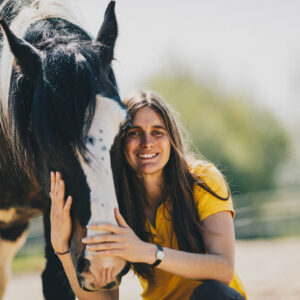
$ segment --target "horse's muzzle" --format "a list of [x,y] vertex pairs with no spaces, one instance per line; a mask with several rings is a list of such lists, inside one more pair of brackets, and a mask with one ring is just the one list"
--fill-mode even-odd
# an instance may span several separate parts
[[[125,267],[122,263],[122,268],[120,272],[116,275],[114,280],[108,283],[102,284],[101,278],[99,277],[101,273],[101,267],[93,266],[93,262],[91,262],[83,257],[78,259],[77,268],[77,276],[79,284],[85,291],[94,292],[103,290],[103,291],[107,290],[111,290],[116,288],[120,285],[122,277],[129,271],[130,267],[130,263],[125,262]],[[120,263],[120,261],[117,262]]]

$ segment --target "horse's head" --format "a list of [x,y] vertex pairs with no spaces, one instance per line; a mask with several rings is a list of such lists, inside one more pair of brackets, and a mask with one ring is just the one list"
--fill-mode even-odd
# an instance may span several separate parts
[[[125,265],[125,260],[116,258],[98,258],[89,253],[81,241],[83,237],[96,234],[86,229],[86,225],[98,222],[116,222],[113,210],[117,205],[111,163],[110,151],[121,125],[126,121],[127,113],[120,99],[111,65],[117,32],[117,24],[114,11],[114,0],[108,6],[103,23],[96,39],[92,40],[90,36],[79,27],[61,19],[47,19],[34,23],[25,34],[24,39],[18,38],[1,19],[1,28],[7,39],[9,47],[14,57],[14,64],[9,96],[9,110],[14,142],[26,151],[25,155],[35,162],[40,183],[49,188],[49,174],[51,170],[60,170],[66,183],[66,196],[73,195],[72,217],[73,229],[70,246],[73,261],[82,287],[88,290],[108,289],[119,285],[120,275]],[[115,281],[105,286],[99,284],[102,270],[114,267]]]

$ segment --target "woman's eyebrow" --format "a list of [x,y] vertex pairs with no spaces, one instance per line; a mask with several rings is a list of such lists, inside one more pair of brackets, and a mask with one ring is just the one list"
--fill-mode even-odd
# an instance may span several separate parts
[[[160,125],[153,125],[152,128],[161,129],[166,130],[166,128],[164,126]],[[139,129],[142,127],[137,125],[132,125],[129,129],[129,130],[134,129]]]
[[166,129],[164,126],[160,125],[155,125],[153,126],[152,127],[159,129],[167,130]]
[[134,129],[138,129],[141,127],[136,125],[131,125],[128,130]]

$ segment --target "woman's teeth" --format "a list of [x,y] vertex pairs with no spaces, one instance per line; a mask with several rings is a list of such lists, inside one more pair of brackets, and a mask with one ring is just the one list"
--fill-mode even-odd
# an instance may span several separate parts
[[138,157],[142,159],[148,158],[152,158],[156,156],[158,154],[139,154]]

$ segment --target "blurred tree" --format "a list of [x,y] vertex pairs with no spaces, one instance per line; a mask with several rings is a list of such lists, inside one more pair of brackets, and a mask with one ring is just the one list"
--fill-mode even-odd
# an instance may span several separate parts
[[180,114],[185,126],[190,133],[193,142],[199,151],[207,159],[217,165],[226,177],[230,185],[232,192],[238,194],[274,188],[276,184],[276,174],[289,156],[290,142],[288,133],[271,112],[256,106],[249,100],[230,95],[218,88],[204,82],[185,72],[176,70],[176,72],[162,73],[155,75],[146,81],[146,85],[163,96]]

